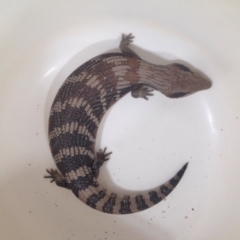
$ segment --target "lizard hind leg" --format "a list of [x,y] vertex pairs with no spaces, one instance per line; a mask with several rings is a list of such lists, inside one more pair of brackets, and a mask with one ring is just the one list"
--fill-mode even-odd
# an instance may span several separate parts
[[101,149],[97,152],[95,160],[92,167],[92,171],[95,178],[97,178],[99,174],[100,167],[102,166],[105,161],[109,160],[109,155],[113,152],[108,152],[107,154],[106,149],[105,147],[103,150]]
[[49,178],[52,180],[49,182],[55,182],[57,186],[62,187],[69,189],[71,189],[71,185],[67,182],[66,178],[62,176],[62,175],[59,171],[55,169],[53,169],[47,170],[49,169],[46,170],[49,175],[43,177],[45,178]]

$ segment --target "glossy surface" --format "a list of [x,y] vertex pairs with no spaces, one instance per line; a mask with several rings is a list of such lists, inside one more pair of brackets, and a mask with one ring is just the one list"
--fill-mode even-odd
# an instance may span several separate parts
[[[233,1],[170,2],[162,1],[102,1],[101,5],[95,0],[86,2],[78,1],[59,1],[45,2],[29,1],[2,1],[0,20],[1,27],[0,38],[0,133],[0,154],[0,239],[40,239],[129,239],[172,240],[179,239],[210,240],[239,239],[240,211],[239,207],[240,155],[239,149],[240,135],[240,91],[239,70],[240,54],[239,41],[240,4]],[[85,206],[69,191],[57,187],[43,178],[46,168],[55,167],[49,149],[47,137],[47,124],[50,106],[57,91],[63,81],[75,68],[96,55],[117,49],[122,34],[131,32],[136,36],[133,49],[145,60],[160,64],[175,60],[194,66],[212,79],[213,84],[212,88],[181,99],[169,99],[156,92],[153,98],[146,101],[132,98],[129,94],[115,105],[104,118],[98,136],[97,147],[106,147],[113,152],[110,160],[100,173],[100,181],[111,190],[126,193],[148,189],[154,187],[170,178],[185,162],[189,161],[189,166],[184,177],[176,189],[165,201],[146,211],[128,216],[111,216],[97,212]]]

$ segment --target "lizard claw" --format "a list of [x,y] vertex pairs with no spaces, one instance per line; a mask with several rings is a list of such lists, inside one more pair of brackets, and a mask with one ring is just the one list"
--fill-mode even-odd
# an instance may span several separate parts
[[55,183],[63,181],[64,179],[61,174],[60,174],[58,170],[50,169],[49,171],[48,169],[46,170],[49,175],[43,177],[45,178],[49,178],[52,180],[49,182],[57,182]]
[[47,170],[49,169],[46,170],[49,175],[43,177],[45,178],[49,178],[52,180],[49,182],[55,182],[58,186],[63,187],[69,189],[71,189],[71,184],[67,182],[66,178],[63,177],[61,173],[58,170],[54,169]]
[[112,154],[112,152],[106,153],[106,148],[107,150],[106,146],[103,150],[101,148],[98,153],[97,151],[97,157],[98,161],[102,161],[103,162],[109,160],[108,156],[111,154]]
[[102,166],[105,161],[109,160],[109,155],[113,152],[106,153],[106,148],[107,150],[106,146],[103,150],[101,149],[97,152],[95,161],[94,162],[92,168],[92,172],[95,178],[97,178],[99,174],[100,167]]
[[132,33],[129,34],[125,36],[123,33],[121,42],[126,45],[128,45],[133,42],[134,36],[133,37]]
[[145,98],[143,99],[148,100],[148,97],[153,96],[153,91],[155,90],[147,86],[142,86],[135,88],[132,92],[132,96],[135,98]]

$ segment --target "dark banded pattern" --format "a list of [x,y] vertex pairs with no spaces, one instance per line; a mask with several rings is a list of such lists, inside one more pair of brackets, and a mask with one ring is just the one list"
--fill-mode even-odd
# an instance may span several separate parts
[[[120,196],[116,194],[107,192],[100,187],[96,181],[91,183],[91,187],[78,189],[78,191],[74,191],[75,195],[82,200],[86,198],[86,204],[91,207],[106,213],[119,214],[127,214],[136,212],[144,210],[158,203],[166,198],[172,191],[176,185],[176,181],[179,182],[185,171],[187,167],[186,163],[181,170],[169,181],[157,188],[144,194],[142,194],[135,196]],[[86,185],[82,183],[87,180],[86,177],[82,177],[77,181],[81,182],[81,186]],[[174,186],[170,183],[173,178],[174,180]],[[89,192],[91,192],[90,197]]]
[[52,105],[49,122],[49,141],[52,154],[60,173],[55,170],[47,170],[50,175],[45,177],[50,178],[59,186],[71,189],[78,198],[92,208],[106,213],[117,214],[128,214],[144,210],[156,204],[164,199],[174,189],[181,179],[187,167],[187,164],[171,179],[161,186],[144,194],[143,193],[136,196],[120,196],[115,193],[109,193],[99,185],[96,178],[100,167],[107,158],[105,151],[95,154],[95,141],[98,127],[105,112],[118,100],[130,91],[132,91],[134,97],[141,97],[146,98],[151,95],[151,90],[146,90],[146,86],[151,87],[169,97],[177,97],[202,90],[207,89],[211,86],[211,82],[199,73],[195,72],[180,64],[171,64],[164,66],[149,63],[139,58],[128,46],[132,39],[131,35],[122,38],[120,46],[122,53],[109,53],[98,56],[90,60],[78,68],[68,77],[59,90]]

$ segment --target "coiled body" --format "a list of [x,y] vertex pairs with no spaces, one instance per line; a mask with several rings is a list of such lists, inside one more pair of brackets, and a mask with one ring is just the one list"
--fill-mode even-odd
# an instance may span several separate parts
[[78,68],[68,77],[59,90],[53,103],[51,110],[49,122],[49,139],[51,151],[56,164],[60,172],[54,170],[48,171],[50,177],[58,185],[72,190],[75,195],[82,201],[91,207],[103,212],[117,214],[125,214],[132,213],[146,209],[156,204],[166,197],[175,187],[182,177],[187,166],[187,164],[168,182],[157,188],[144,194],[140,194],[136,196],[119,196],[115,193],[109,193],[100,186],[97,181],[99,169],[109,154],[100,150],[96,155],[95,150],[95,140],[99,124],[105,112],[118,100],[126,94],[131,91],[133,96],[147,98],[151,92],[146,86],[152,88],[161,92],[168,97],[180,97],[201,90],[209,88],[211,84],[209,80],[179,64],[173,64],[165,66],[156,65],[146,62],[129,50],[126,43],[121,53],[111,53],[98,56],[90,60]]

